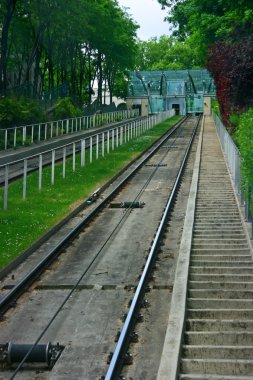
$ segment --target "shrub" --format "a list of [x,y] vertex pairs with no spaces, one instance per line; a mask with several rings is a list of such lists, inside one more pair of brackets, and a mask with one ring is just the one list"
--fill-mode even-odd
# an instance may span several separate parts
[[10,127],[40,122],[45,120],[45,114],[37,103],[36,101],[26,98],[18,98],[13,97],[9,98],[3,98],[0,102],[0,127],[3,128],[10,128]]
[[216,114],[220,116],[219,104],[217,100],[212,100],[212,105],[211,103],[212,107],[212,108]]
[[83,115],[83,113],[80,108],[79,108],[75,106],[74,105],[69,97],[61,99],[59,99],[59,100],[55,106],[53,112],[53,118],[54,120],[63,119],[81,116]]
[[244,182],[245,190],[253,186],[253,153],[252,155],[253,149],[253,108],[250,108],[249,110],[241,115],[239,120],[239,124],[237,130],[235,134],[236,138],[242,158],[243,158],[242,163],[243,178]]

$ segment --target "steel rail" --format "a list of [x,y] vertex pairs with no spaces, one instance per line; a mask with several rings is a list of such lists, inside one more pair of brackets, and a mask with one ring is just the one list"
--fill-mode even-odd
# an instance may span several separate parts
[[106,375],[104,379],[107,380],[114,380],[119,378],[124,362],[124,357],[126,354],[131,339],[130,335],[137,320],[137,317],[146,288],[152,269],[155,259],[157,250],[159,247],[159,242],[161,238],[176,192],[181,179],[183,171],[187,161],[194,138],[201,118],[200,116],[195,126],[189,143],[171,192],[167,202],[153,242],[149,252],[147,260],[144,269],[137,287],[128,313],[122,329]]
[[109,195],[105,198],[82,220],[66,235],[62,239],[45,257],[12,288],[13,289],[0,299],[0,315],[3,315],[16,301],[24,292],[30,284],[34,282],[41,274],[46,267],[58,256],[60,249],[67,245],[69,241],[73,239],[77,234],[80,229],[86,224],[90,222],[94,217],[111,199],[121,188],[121,187],[125,185],[129,179],[133,177],[140,168],[142,166],[155,154],[164,143],[165,141],[169,139],[174,132],[184,123],[187,118],[185,118],[180,121],[164,136],[160,139],[158,145],[153,148],[151,152],[148,153],[146,157],[142,159],[140,163],[123,179],[121,181]]

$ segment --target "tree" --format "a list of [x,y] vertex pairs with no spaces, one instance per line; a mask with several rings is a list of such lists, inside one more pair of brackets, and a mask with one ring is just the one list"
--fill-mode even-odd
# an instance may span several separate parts
[[209,46],[210,46],[218,40],[225,39],[228,34],[232,32],[236,25],[242,27],[253,20],[253,4],[247,0],[221,0],[217,1],[209,0],[157,0],[161,5],[169,8],[169,15],[167,19],[172,25],[174,30],[173,35],[178,37],[181,40],[187,40],[189,37],[198,51],[198,55],[201,59],[203,64],[205,64]]
[[253,106],[253,34],[245,36],[237,30],[237,33],[233,32],[227,41],[220,41],[213,45],[209,52],[208,63],[207,67],[214,77],[217,91],[217,98],[219,102],[221,114],[224,122],[227,127],[233,128],[229,118],[231,114],[245,111],[248,107]]
[[98,81],[98,93],[99,103],[102,104],[102,92],[105,87],[112,93],[117,75],[121,75],[133,67],[136,41],[136,32],[137,26],[133,21],[118,5],[117,0],[74,0],[64,1],[64,8],[62,0],[25,0],[18,2],[11,0],[0,0],[0,24],[2,25],[0,66],[1,76],[0,80],[2,88],[28,85],[33,87],[33,96],[54,98],[60,94],[60,87],[64,88],[64,92],[71,95],[73,99],[83,102],[90,102],[94,83]]
[[190,41],[180,41],[174,37],[161,36],[158,40],[156,37],[152,38],[148,41],[138,41],[138,52],[136,66],[136,70],[165,70],[169,69],[173,70],[188,69],[196,68],[200,67],[200,62]]
[[1,12],[1,22],[2,26],[1,37],[1,45],[0,66],[0,89],[5,89],[7,85],[7,65],[8,43],[9,31],[16,5],[16,0],[6,0],[2,2],[0,10]]

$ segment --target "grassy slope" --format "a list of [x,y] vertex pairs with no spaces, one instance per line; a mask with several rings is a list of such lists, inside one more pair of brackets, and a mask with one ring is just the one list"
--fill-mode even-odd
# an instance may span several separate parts
[[43,180],[41,193],[38,192],[38,173],[34,173],[28,176],[27,185],[27,197],[26,201],[22,201],[22,180],[19,180],[9,185],[8,210],[3,210],[3,189],[0,189],[0,197],[1,201],[0,210],[0,268],[7,264],[25,249],[28,247],[65,216],[80,202],[88,198],[90,194],[118,172],[131,160],[142,152],[163,134],[167,130],[178,121],[179,117],[174,117],[158,125],[137,139],[133,140],[110,153],[103,158],[100,157],[91,164],[88,163],[89,157],[89,153],[87,150],[86,162],[86,166],[81,169],[80,162],[80,156],[76,155],[76,169],[74,173],[72,171],[72,159],[67,160],[66,178],[62,179],[62,166],[58,165],[55,169],[55,185],[51,187],[51,168],[43,169]]

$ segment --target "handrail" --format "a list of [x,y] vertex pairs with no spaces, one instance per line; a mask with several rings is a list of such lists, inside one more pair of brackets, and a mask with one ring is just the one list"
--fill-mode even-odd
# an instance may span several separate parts
[[3,145],[2,150],[5,150],[9,148],[15,148],[19,145],[23,146],[26,145],[32,145],[33,143],[52,139],[52,138],[69,134],[83,130],[92,128],[117,121],[137,116],[140,112],[137,110],[123,110],[121,111],[117,111],[99,114],[94,114],[90,116],[83,116],[43,122],[19,126],[9,127],[11,128],[0,129],[0,141]]

